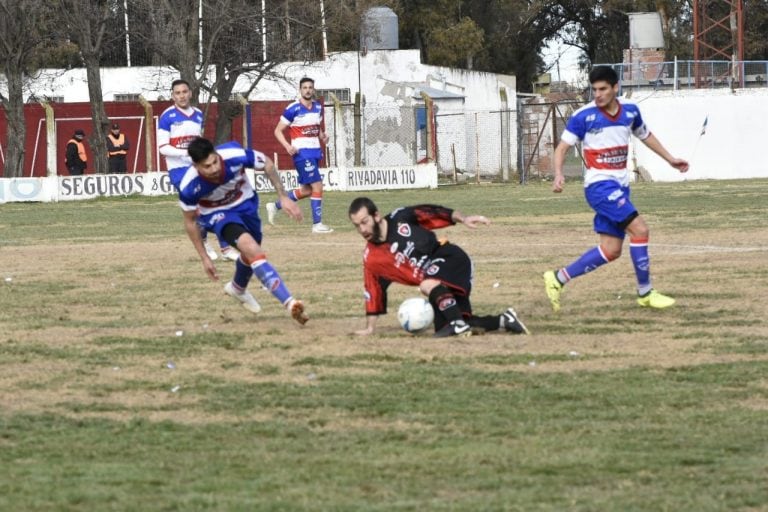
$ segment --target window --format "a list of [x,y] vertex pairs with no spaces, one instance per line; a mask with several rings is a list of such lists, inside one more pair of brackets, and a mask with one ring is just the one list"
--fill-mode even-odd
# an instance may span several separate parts
[[119,102],[138,102],[139,100],[139,94],[115,94],[114,97],[114,101]]
[[346,88],[347,89],[316,89],[316,97],[324,97],[326,105],[332,103],[330,93],[333,93],[338,99],[342,103],[350,103],[351,100],[350,89]]

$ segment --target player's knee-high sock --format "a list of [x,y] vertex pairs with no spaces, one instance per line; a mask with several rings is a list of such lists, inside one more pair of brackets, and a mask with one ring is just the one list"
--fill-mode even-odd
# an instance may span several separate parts
[[432,289],[429,295],[429,301],[432,305],[436,315],[444,317],[448,322],[462,319],[462,313],[458,306],[456,299],[452,292],[444,285],[441,284]]
[[599,245],[587,251],[578,259],[566,267],[559,270],[556,275],[561,284],[565,284],[572,279],[584,274],[592,271],[606,263],[612,261],[605,254]]
[[322,192],[312,192],[310,200],[313,220],[313,224],[319,224],[322,220]]
[[242,256],[239,256],[235,263],[235,273],[232,281],[236,288],[243,290],[247,287],[253,273],[251,266],[247,264],[242,261]]
[[648,238],[630,238],[630,254],[636,274],[638,286],[638,295],[646,295],[652,288],[650,276],[650,260],[648,250]]
[[472,327],[478,327],[483,329],[486,331],[492,331],[499,330],[501,327],[500,315],[485,315],[483,316],[473,316],[467,319],[467,323]]
[[280,275],[265,258],[261,258],[251,263],[251,268],[254,274],[266,288],[281,304],[286,305],[293,297],[285,285]]
[[[301,188],[291,190],[287,195],[293,201],[297,201],[305,197],[302,193]],[[276,208],[276,209],[280,210],[282,208],[281,201],[279,200],[274,203]]]

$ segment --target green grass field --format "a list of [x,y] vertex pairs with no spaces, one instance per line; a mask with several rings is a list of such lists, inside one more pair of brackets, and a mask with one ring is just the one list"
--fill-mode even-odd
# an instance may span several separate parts
[[651,227],[652,270],[655,287],[679,300],[675,307],[661,311],[642,310],[634,302],[634,276],[627,249],[621,259],[567,285],[559,314],[552,314],[540,280],[542,272],[569,263],[597,241],[579,183],[569,183],[564,194],[552,195],[548,184],[452,186],[432,191],[369,192],[382,210],[427,201],[489,216],[494,224],[474,231],[458,225],[442,232],[469,252],[477,265],[473,301],[477,313],[489,314],[513,305],[532,332],[531,337],[494,333],[458,340],[406,335],[397,325],[394,309],[417,290],[394,285],[390,295],[390,314],[380,319],[377,337],[356,337],[351,332],[364,326],[361,260],[363,242],[346,219],[346,208],[357,193],[326,193],[326,221],[336,233],[310,236],[308,221],[298,226],[283,216],[265,230],[264,249],[291,289],[306,302],[311,321],[302,329],[254,282],[254,292],[264,311],[254,317],[220,291],[232,273],[233,263],[218,263],[221,282],[209,282],[183,230],[180,210],[172,198],[133,197],[73,203],[0,205],[0,511],[150,510],[283,511],[599,511],[768,511],[768,304],[768,208],[766,180],[637,184],[632,197]]

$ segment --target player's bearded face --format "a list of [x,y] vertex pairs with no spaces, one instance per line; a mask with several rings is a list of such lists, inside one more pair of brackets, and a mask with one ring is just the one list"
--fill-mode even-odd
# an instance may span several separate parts
[[370,214],[365,207],[350,215],[350,219],[356,228],[359,234],[367,241],[374,243],[379,243],[383,242],[382,236],[381,219],[378,213],[374,214]]

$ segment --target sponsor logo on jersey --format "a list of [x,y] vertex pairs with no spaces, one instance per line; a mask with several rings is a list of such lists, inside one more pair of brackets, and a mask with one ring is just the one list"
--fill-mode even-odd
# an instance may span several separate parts
[[395,242],[390,245],[390,252],[393,254],[397,253],[398,249],[398,242]]
[[410,237],[411,235],[411,229],[409,224],[399,224],[397,230],[398,234],[404,237]]
[[426,273],[426,274],[431,276],[437,274],[441,268],[437,265],[433,264],[427,268]]

